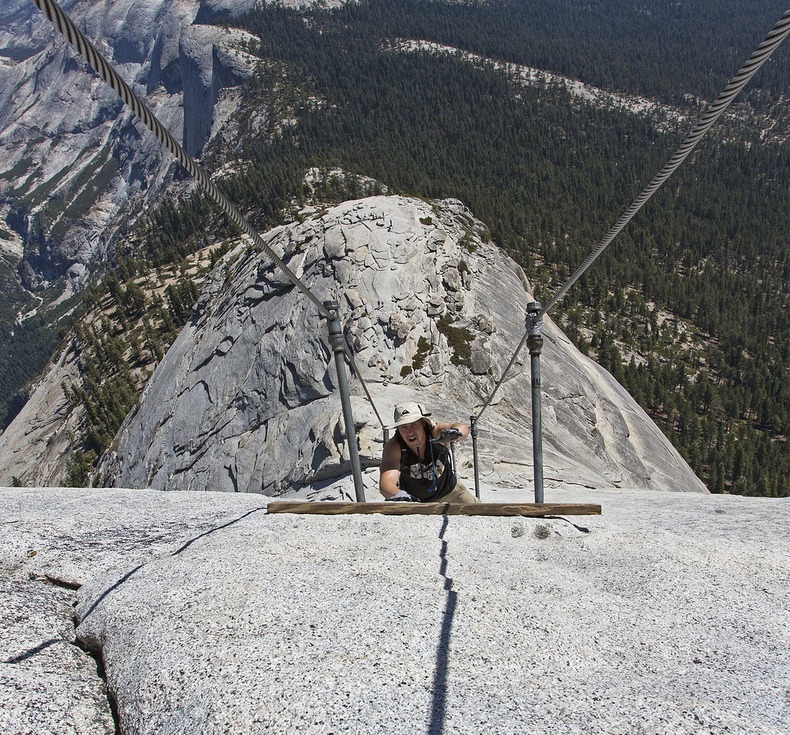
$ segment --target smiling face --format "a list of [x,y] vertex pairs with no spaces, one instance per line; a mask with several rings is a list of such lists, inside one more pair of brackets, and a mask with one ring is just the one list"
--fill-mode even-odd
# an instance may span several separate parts
[[398,427],[398,431],[401,437],[413,452],[420,456],[422,455],[426,439],[425,424],[421,418],[415,421]]

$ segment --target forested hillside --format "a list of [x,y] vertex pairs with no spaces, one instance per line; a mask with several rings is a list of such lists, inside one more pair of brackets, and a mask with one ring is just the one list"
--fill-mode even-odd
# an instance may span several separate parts
[[[717,94],[785,10],[781,2],[678,3],[588,2],[505,2],[450,4],[420,0],[371,0],[332,11],[295,12],[270,6],[240,21],[260,38],[261,73],[246,87],[241,139],[217,143],[205,154],[207,168],[214,170],[230,155],[246,163],[222,187],[262,228],[283,220],[303,195],[302,176],[307,167],[336,167],[375,178],[396,191],[428,197],[460,197],[491,230],[491,237],[522,263],[544,304],[590,251],[634,197],[676,149],[705,102]],[[790,77],[790,55],[786,43],[739,99],[738,114],[716,129],[552,313],[581,348],[609,369],[657,421],[713,492],[790,495],[790,454],[787,448],[790,357],[790,267],[786,248],[790,211],[787,82]],[[583,102],[556,84],[526,87],[492,65],[481,69],[458,55],[403,50],[401,39],[425,39],[491,58],[547,69],[603,88],[657,99],[684,112],[686,117],[643,115]],[[209,212],[193,202],[159,214],[150,221],[148,259],[161,263],[204,245]],[[274,108],[268,129],[260,130],[256,109]],[[355,196],[339,184],[325,196]]]

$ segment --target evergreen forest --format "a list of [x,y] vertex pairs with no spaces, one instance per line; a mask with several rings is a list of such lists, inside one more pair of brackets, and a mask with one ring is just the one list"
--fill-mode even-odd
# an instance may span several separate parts
[[[235,20],[261,40],[249,49],[261,58],[258,74],[245,87],[239,140],[214,142],[203,155],[209,171],[231,156],[244,163],[222,181],[223,190],[261,229],[284,221],[304,197],[303,174],[308,167],[337,168],[381,181],[392,191],[429,198],[459,197],[490,229],[493,240],[522,264],[541,302],[547,302],[681,143],[707,102],[717,95],[786,9],[783,2],[630,2],[626,0],[443,3],[426,0],[366,0],[337,8],[296,12],[273,4]],[[733,109],[551,313],[580,349],[610,370],[661,427],[712,492],[773,496],[790,496],[790,395],[790,263],[786,246],[790,222],[790,158],[788,154],[790,54],[786,43],[752,81]],[[218,216],[197,195],[177,206],[167,203],[146,222],[144,257],[153,265],[177,261],[206,244],[206,232],[218,226]],[[664,112],[640,112],[588,102],[553,81],[527,86],[498,62],[533,66],[611,91],[661,102]],[[423,40],[460,50],[456,53],[407,47],[404,39]],[[361,195],[353,186],[339,186],[326,197],[347,198]],[[273,111],[262,131],[260,109]]]

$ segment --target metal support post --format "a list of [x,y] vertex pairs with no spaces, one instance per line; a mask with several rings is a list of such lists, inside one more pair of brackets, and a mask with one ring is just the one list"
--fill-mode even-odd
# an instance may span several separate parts
[[365,495],[358,449],[356,432],[352,414],[350,395],[345,366],[345,342],[338,314],[338,304],[335,300],[324,301],[324,305],[330,314],[329,323],[329,341],[334,353],[338,385],[346,432],[346,439],[352,471],[357,502],[365,502]]
[[477,423],[477,417],[473,415],[470,418],[470,432],[472,437],[473,455],[474,474],[475,496],[480,500],[480,492],[479,479],[478,464],[477,441],[478,434]]
[[534,483],[534,491],[535,503],[544,503],[542,437],[540,356],[543,344],[542,329],[542,308],[540,302],[529,302],[527,306],[526,324],[528,337],[527,344],[530,353],[531,371],[532,425],[533,441]]

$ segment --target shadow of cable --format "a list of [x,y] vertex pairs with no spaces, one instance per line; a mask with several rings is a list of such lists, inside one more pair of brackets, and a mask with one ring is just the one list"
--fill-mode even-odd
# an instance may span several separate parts
[[562,516],[544,516],[544,519],[551,520],[561,520],[566,522],[575,527],[579,532],[584,533],[590,533],[589,528],[579,525]]
[[237,523],[251,515],[262,510],[266,511],[266,506],[262,506],[251,510],[241,516],[219,526],[210,529],[189,540],[178,549],[171,554],[171,556],[176,556],[184,551],[195,542],[218,531],[229,527]]
[[145,564],[140,564],[129,571],[121,577],[101,594],[92,604],[79,621],[80,623],[89,617],[96,608],[111,592],[119,587],[140,570]]
[[1,662],[4,664],[17,664],[27,660],[39,653],[56,644],[62,642],[66,643],[69,642],[62,639],[50,639],[22,653]]
[[[220,530],[227,528],[239,522],[252,514],[266,509],[266,505],[251,510],[237,518],[210,529],[198,535],[184,543],[175,551],[171,553],[172,557],[180,554],[197,541]],[[109,594],[127,581],[142,568],[146,564],[139,564],[121,577],[101,594],[92,604],[81,618],[80,622],[84,621]]]
[[440,573],[444,580],[444,588],[446,592],[445,607],[437,650],[433,684],[433,698],[430,721],[428,731],[429,735],[442,735],[446,714],[447,684],[448,666],[452,626],[457,606],[457,592],[452,589],[453,582],[452,578],[447,576],[447,542],[444,537],[448,524],[449,517],[445,514],[439,536],[442,542],[440,554]]

